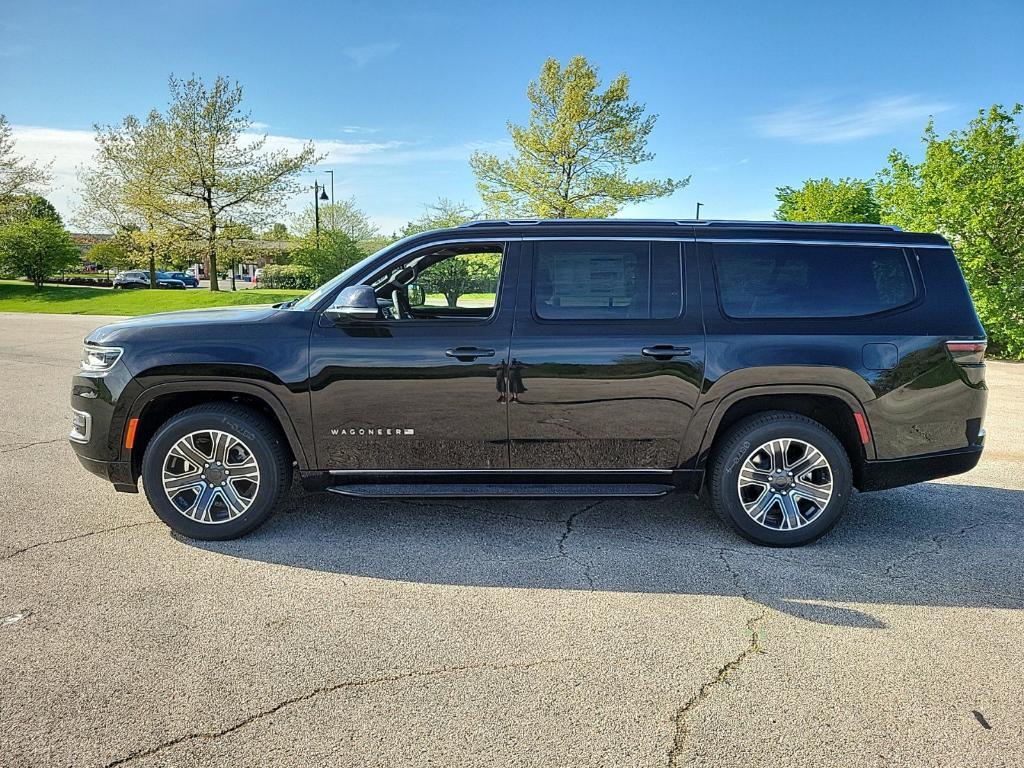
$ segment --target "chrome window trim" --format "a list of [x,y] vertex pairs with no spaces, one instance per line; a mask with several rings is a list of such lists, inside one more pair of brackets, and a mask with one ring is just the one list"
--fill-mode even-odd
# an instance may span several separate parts
[[90,413],[72,408],[73,413],[84,416],[85,430],[84,434],[79,432],[73,427],[69,435],[69,440],[81,444],[86,444],[90,441],[91,437],[92,417]]

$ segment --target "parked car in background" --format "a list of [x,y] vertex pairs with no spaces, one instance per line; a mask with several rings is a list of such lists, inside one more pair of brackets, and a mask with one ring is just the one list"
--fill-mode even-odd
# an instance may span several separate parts
[[179,280],[184,284],[186,288],[199,288],[199,280],[193,275],[187,272],[168,272],[166,273],[160,273],[170,279]]
[[[880,490],[966,472],[978,463],[985,443],[985,336],[950,244],[941,235],[910,233],[886,226],[700,221],[607,221],[486,221],[409,236],[346,270],[308,296],[269,307],[171,313],[122,321],[94,331],[85,341],[82,369],[72,382],[73,446],[84,466],[124,491],[137,492],[139,477],[155,513],[177,532],[196,539],[229,539],[259,527],[290,489],[295,471],[308,489],[366,498],[659,496],[676,490],[707,491],[712,508],[744,536],[763,545],[790,546],[812,542],[836,524],[853,490]],[[424,290],[457,259],[490,260],[496,267],[487,300],[452,306],[426,303]]]
[[[148,271],[134,270],[119,273],[115,278],[112,285],[112,289],[123,289],[146,288],[150,287],[150,275]],[[185,289],[185,283],[180,280],[169,277],[167,272],[156,272],[157,288],[166,289]]]
[[258,286],[261,280],[263,272],[263,268],[257,268],[254,273],[253,278],[253,282],[254,286]]

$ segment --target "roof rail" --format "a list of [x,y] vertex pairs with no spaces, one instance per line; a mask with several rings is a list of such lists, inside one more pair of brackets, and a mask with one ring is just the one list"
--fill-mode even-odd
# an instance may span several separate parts
[[818,222],[800,222],[773,220],[676,220],[675,223],[687,225],[716,226],[741,226],[780,227],[819,227],[860,229],[865,228],[895,231],[903,231],[899,226],[870,223]]
[[487,220],[477,220],[464,223],[458,226],[461,228],[466,228],[484,226],[507,225],[529,225],[538,224],[543,220],[539,219],[491,219]]
[[459,228],[483,227],[507,225],[520,226],[536,225],[544,223],[557,224],[597,224],[609,226],[658,225],[703,226],[713,227],[722,226],[791,227],[819,227],[857,229],[881,229],[891,231],[902,231],[900,227],[891,225],[860,223],[812,222],[737,220],[664,219],[629,219],[621,218],[587,219],[583,218],[569,219],[534,219],[497,219],[472,221],[459,225]]

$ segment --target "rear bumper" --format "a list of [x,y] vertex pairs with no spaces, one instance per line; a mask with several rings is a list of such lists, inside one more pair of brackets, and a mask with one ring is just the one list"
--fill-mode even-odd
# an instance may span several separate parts
[[968,448],[905,458],[865,462],[859,474],[857,486],[860,491],[872,491],[888,489],[959,474],[969,471],[977,465],[982,455],[983,445],[974,445]]

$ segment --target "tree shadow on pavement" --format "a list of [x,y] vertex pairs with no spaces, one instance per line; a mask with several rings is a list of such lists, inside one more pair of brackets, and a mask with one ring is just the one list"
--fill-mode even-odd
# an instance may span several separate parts
[[814,544],[795,549],[764,549],[740,539],[699,501],[682,495],[653,500],[573,500],[375,501],[293,491],[284,511],[247,538],[225,542],[186,542],[190,545],[239,558],[362,577],[460,586],[738,596],[817,623],[868,628],[885,627],[864,604],[1002,608],[1024,608],[1024,491],[941,483],[929,483],[882,493],[855,495],[845,516],[834,531]]

